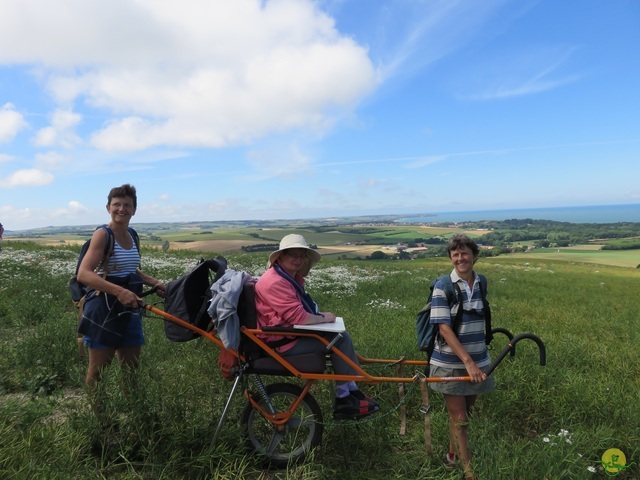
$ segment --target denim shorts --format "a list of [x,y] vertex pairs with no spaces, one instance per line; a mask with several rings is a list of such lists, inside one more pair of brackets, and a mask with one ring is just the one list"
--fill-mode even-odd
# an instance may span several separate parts
[[[432,390],[445,394],[453,395],[466,396],[476,395],[493,391],[495,387],[494,377],[492,373],[485,381],[479,383],[465,382],[433,382],[429,383]],[[460,369],[437,366],[430,366],[429,377],[470,376],[465,368]],[[485,367],[481,367],[481,371],[487,372],[489,365]]]
[[142,319],[140,315],[131,315],[127,323],[127,329],[118,345],[114,347],[107,346],[96,341],[86,336],[84,338],[84,343],[87,347],[99,350],[110,350],[114,349],[140,346],[144,345],[145,341],[142,326]]

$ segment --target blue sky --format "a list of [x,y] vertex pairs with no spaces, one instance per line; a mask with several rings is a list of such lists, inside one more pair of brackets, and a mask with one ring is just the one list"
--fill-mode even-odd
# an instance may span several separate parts
[[10,230],[56,225],[91,225],[109,221],[104,207],[109,188],[130,182],[138,188],[139,206],[134,222],[312,218],[316,217],[640,203],[640,2],[633,0],[427,0],[183,0],[179,2],[152,0],[24,0],[0,2],[0,221]]

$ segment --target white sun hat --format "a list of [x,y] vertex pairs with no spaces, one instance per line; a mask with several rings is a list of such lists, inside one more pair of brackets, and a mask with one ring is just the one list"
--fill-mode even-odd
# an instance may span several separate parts
[[306,276],[311,268],[321,259],[321,255],[315,250],[309,247],[304,237],[298,234],[289,234],[282,238],[279,247],[279,249],[271,253],[269,257],[268,267],[270,268],[278,259],[284,250],[296,248],[301,249],[307,249],[307,257],[304,264],[299,273],[303,276]]

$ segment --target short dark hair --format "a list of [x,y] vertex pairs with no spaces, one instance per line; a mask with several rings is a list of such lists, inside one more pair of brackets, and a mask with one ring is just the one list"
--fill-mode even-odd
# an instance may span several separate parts
[[461,248],[468,247],[473,253],[474,257],[478,257],[479,253],[479,248],[475,241],[466,235],[464,234],[457,234],[449,239],[447,247],[448,254],[451,259],[451,252],[457,250]]
[[122,198],[124,197],[128,197],[132,198],[134,208],[137,208],[137,196],[135,187],[129,184],[124,184],[123,186],[117,187],[112,188],[109,193],[107,205],[109,205],[114,197]]

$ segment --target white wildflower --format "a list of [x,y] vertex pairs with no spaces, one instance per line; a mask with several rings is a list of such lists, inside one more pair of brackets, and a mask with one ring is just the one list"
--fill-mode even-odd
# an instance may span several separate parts
[[366,306],[381,308],[396,309],[404,309],[404,306],[400,304],[389,299],[385,300],[382,300],[374,298],[367,303]]
[[597,471],[595,467],[591,466],[587,467],[587,470],[592,473],[596,473]]

